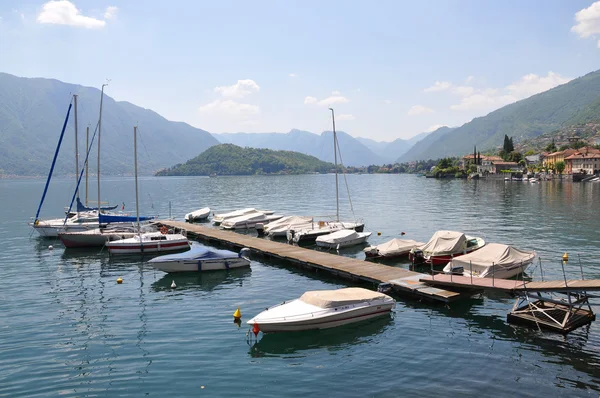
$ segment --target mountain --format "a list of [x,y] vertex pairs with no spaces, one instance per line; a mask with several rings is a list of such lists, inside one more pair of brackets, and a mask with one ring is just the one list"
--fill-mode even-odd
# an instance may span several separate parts
[[357,140],[368,148],[374,153],[381,158],[384,163],[394,163],[397,158],[408,151],[413,146],[407,140],[397,139],[391,142],[385,142],[375,141],[367,138],[357,137]]
[[434,143],[440,140],[454,130],[456,129],[445,126],[439,128],[432,132],[427,134],[425,138],[417,142],[411,147],[409,151],[399,157],[396,162],[400,163],[415,160],[421,160],[438,159],[434,157],[423,157],[423,158],[412,156],[414,153],[421,154],[427,154],[432,141]]
[[[78,94],[79,150],[81,163],[85,153],[85,127],[90,126],[90,139],[97,124],[101,92],[97,89],[43,78],[23,78],[0,72],[0,174],[35,176],[44,176],[48,173],[72,94]],[[133,126],[138,125],[138,167],[140,175],[151,175],[154,171],[191,158],[211,146],[219,144],[208,132],[193,127],[185,123],[169,121],[153,111],[139,107],[127,102],[116,101],[105,94],[103,102],[103,112],[101,136],[101,173],[108,175],[133,174]],[[74,174],[74,117],[72,109],[55,170],[57,174]],[[96,143],[91,152],[90,173],[95,173],[97,147]]]
[[167,169],[160,170],[156,175],[165,176],[218,175],[243,175],[266,174],[301,174],[318,172],[325,173],[335,168],[333,164],[321,161],[315,157],[291,151],[277,151],[269,149],[260,149],[247,147],[243,148],[232,144],[221,144],[210,148],[183,164],[179,164]]
[[[332,132],[324,132],[320,135],[295,129],[287,133],[232,133],[212,134],[216,139],[223,143],[231,143],[241,147],[264,148],[275,150],[281,150],[294,151],[317,157],[319,159],[330,162],[334,161],[333,141]],[[344,165],[349,166],[365,166],[384,163],[383,158],[377,155],[366,146],[353,137],[338,130],[337,135]]]
[[502,145],[505,134],[514,138],[515,143],[525,138],[538,136],[552,131],[577,121],[598,120],[597,113],[600,108],[600,71],[596,71],[542,93],[503,107],[491,113],[484,117],[476,118],[447,134],[432,134],[415,145],[409,152],[398,159],[403,162],[412,160],[435,159],[447,156],[461,156],[472,152],[474,144],[482,151],[496,148]]

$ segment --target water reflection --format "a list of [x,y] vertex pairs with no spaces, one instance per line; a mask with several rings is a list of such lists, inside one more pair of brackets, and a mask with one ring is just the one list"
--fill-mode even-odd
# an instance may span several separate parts
[[153,283],[151,286],[154,291],[172,291],[171,283],[175,282],[177,290],[196,289],[206,291],[211,291],[218,287],[237,284],[241,287],[245,281],[249,279],[251,274],[251,267],[244,267],[227,270],[220,270],[201,273],[180,273],[166,274],[160,279]]
[[328,329],[298,332],[278,333],[259,335],[259,340],[252,345],[249,351],[250,356],[254,358],[268,356],[285,356],[298,354],[303,351],[321,349],[325,349],[329,351],[337,351],[342,350],[352,345],[370,343],[374,337],[384,332],[392,323],[392,319],[389,315],[379,318]]

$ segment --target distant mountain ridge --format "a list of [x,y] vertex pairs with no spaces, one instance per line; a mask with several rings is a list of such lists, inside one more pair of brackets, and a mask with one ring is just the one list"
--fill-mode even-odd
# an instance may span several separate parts
[[[0,174],[34,176],[45,176],[48,172],[72,94],[78,94],[79,150],[81,163],[85,154],[85,128],[90,125],[90,138],[98,121],[100,96],[100,90],[50,79],[38,78],[23,78],[0,72]],[[107,95],[108,87],[105,91],[101,137],[101,173],[108,175],[133,174],[133,126],[138,124],[138,167],[140,175],[151,175],[157,170],[190,159],[211,146],[219,144],[209,133],[181,122],[171,122],[153,111],[136,106],[128,102],[117,102]],[[72,109],[55,170],[58,175],[74,174],[74,117]],[[90,173],[95,173],[97,145],[91,150]]]
[[549,90],[505,106],[490,113],[486,116],[477,118],[451,131],[447,131],[443,134],[432,134],[416,144],[413,148],[398,159],[401,162],[416,160],[436,159],[449,156],[461,156],[472,152],[474,144],[482,151],[496,148],[502,145],[504,134],[513,137],[516,142],[522,139],[541,135],[575,123],[600,120],[600,71],[595,71]]

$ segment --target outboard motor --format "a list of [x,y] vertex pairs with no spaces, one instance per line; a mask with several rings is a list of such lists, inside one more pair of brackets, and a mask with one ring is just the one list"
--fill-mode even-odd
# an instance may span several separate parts
[[288,231],[287,229],[286,236],[289,243],[293,242],[294,234],[295,236],[295,231],[291,229],[289,229]]
[[419,249],[414,249],[412,253],[412,261],[413,265],[425,264],[425,259],[423,251]]
[[245,258],[249,260],[250,259],[250,255],[251,251],[249,248],[243,248],[240,250],[239,257]]
[[381,293],[388,294],[388,296],[391,292],[392,294],[393,288],[391,283],[383,282],[385,283],[380,283],[377,288],[377,291]]
[[255,228],[259,237],[263,237],[265,234],[264,228],[264,224],[262,223],[257,223],[255,226]]

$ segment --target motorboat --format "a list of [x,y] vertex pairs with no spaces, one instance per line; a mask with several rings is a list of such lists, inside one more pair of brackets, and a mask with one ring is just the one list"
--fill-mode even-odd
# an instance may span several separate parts
[[162,226],[161,230],[156,232],[141,233],[129,238],[110,241],[105,244],[110,254],[138,254],[162,252],[168,251],[185,250],[189,249],[190,244],[186,236],[181,233],[171,233]]
[[453,258],[459,256],[475,251],[485,246],[485,240],[479,237],[474,237],[468,236],[463,233],[454,231],[443,231],[436,232],[428,242],[424,245],[411,250],[409,253],[409,258],[413,264],[426,263],[434,265],[445,265]]
[[258,210],[254,208],[244,208],[226,213],[213,214],[212,220],[215,225],[220,225],[224,221],[228,219],[234,218],[257,212],[261,212],[268,215],[275,213],[269,210]]
[[317,246],[333,249],[338,249],[357,245],[364,244],[370,236],[372,232],[357,232],[353,230],[343,229],[326,235],[318,236],[315,241]]
[[285,216],[277,220],[271,222],[266,225],[257,224],[255,227],[259,236],[263,236],[265,235],[270,238],[286,237],[287,231],[291,229],[305,229],[312,228],[313,224],[313,218],[306,216]]
[[225,270],[249,266],[250,262],[249,255],[250,249],[244,247],[239,254],[228,250],[220,250],[209,248],[196,244],[192,244],[192,248],[185,252],[160,256],[152,259],[148,261],[151,266],[161,271],[169,273],[176,272],[199,272],[219,270]]
[[395,238],[387,242],[374,246],[370,246],[364,249],[365,256],[372,259],[383,258],[390,258],[399,257],[407,255],[411,250],[424,245],[425,243],[412,240],[406,240]]
[[202,221],[208,219],[208,218],[210,214],[210,208],[208,207],[204,207],[204,208],[190,212],[190,213],[185,214],[184,219],[188,222],[195,222]]
[[355,230],[357,232],[363,232],[364,228],[364,223],[343,222],[331,221],[320,221],[317,223],[313,223],[310,228],[301,229],[297,230],[293,228],[287,230],[286,235],[288,241],[294,243],[299,244],[314,243],[319,236],[326,235],[340,230],[347,229]]
[[255,212],[236,217],[230,218],[225,220],[221,222],[220,227],[224,229],[245,229],[254,228],[258,224],[264,224],[280,219],[283,215],[272,214],[268,215],[264,213],[259,211],[255,211]]
[[470,276],[484,278],[497,278],[504,279],[513,277],[524,272],[527,267],[531,264],[536,256],[535,251],[525,251],[517,249],[509,245],[494,243],[489,243],[482,248],[474,252],[453,259],[442,269],[446,273],[461,274],[465,276]]
[[59,232],[58,237],[66,248],[102,247],[108,242],[123,239],[131,238],[139,234],[141,229],[142,232],[149,232],[156,231],[156,226],[152,224],[142,225],[140,230],[133,224],[109,224],[108,226],[89,230],[72,232]]
[[273,306],[258,314],[247,322],[254,330],[266,333],[299,331],[331,328],[365,320],[389,314],[395,305],[395,300],[388,295],[362,288],[351,287],[334,290],[307,291],[299,298]]

